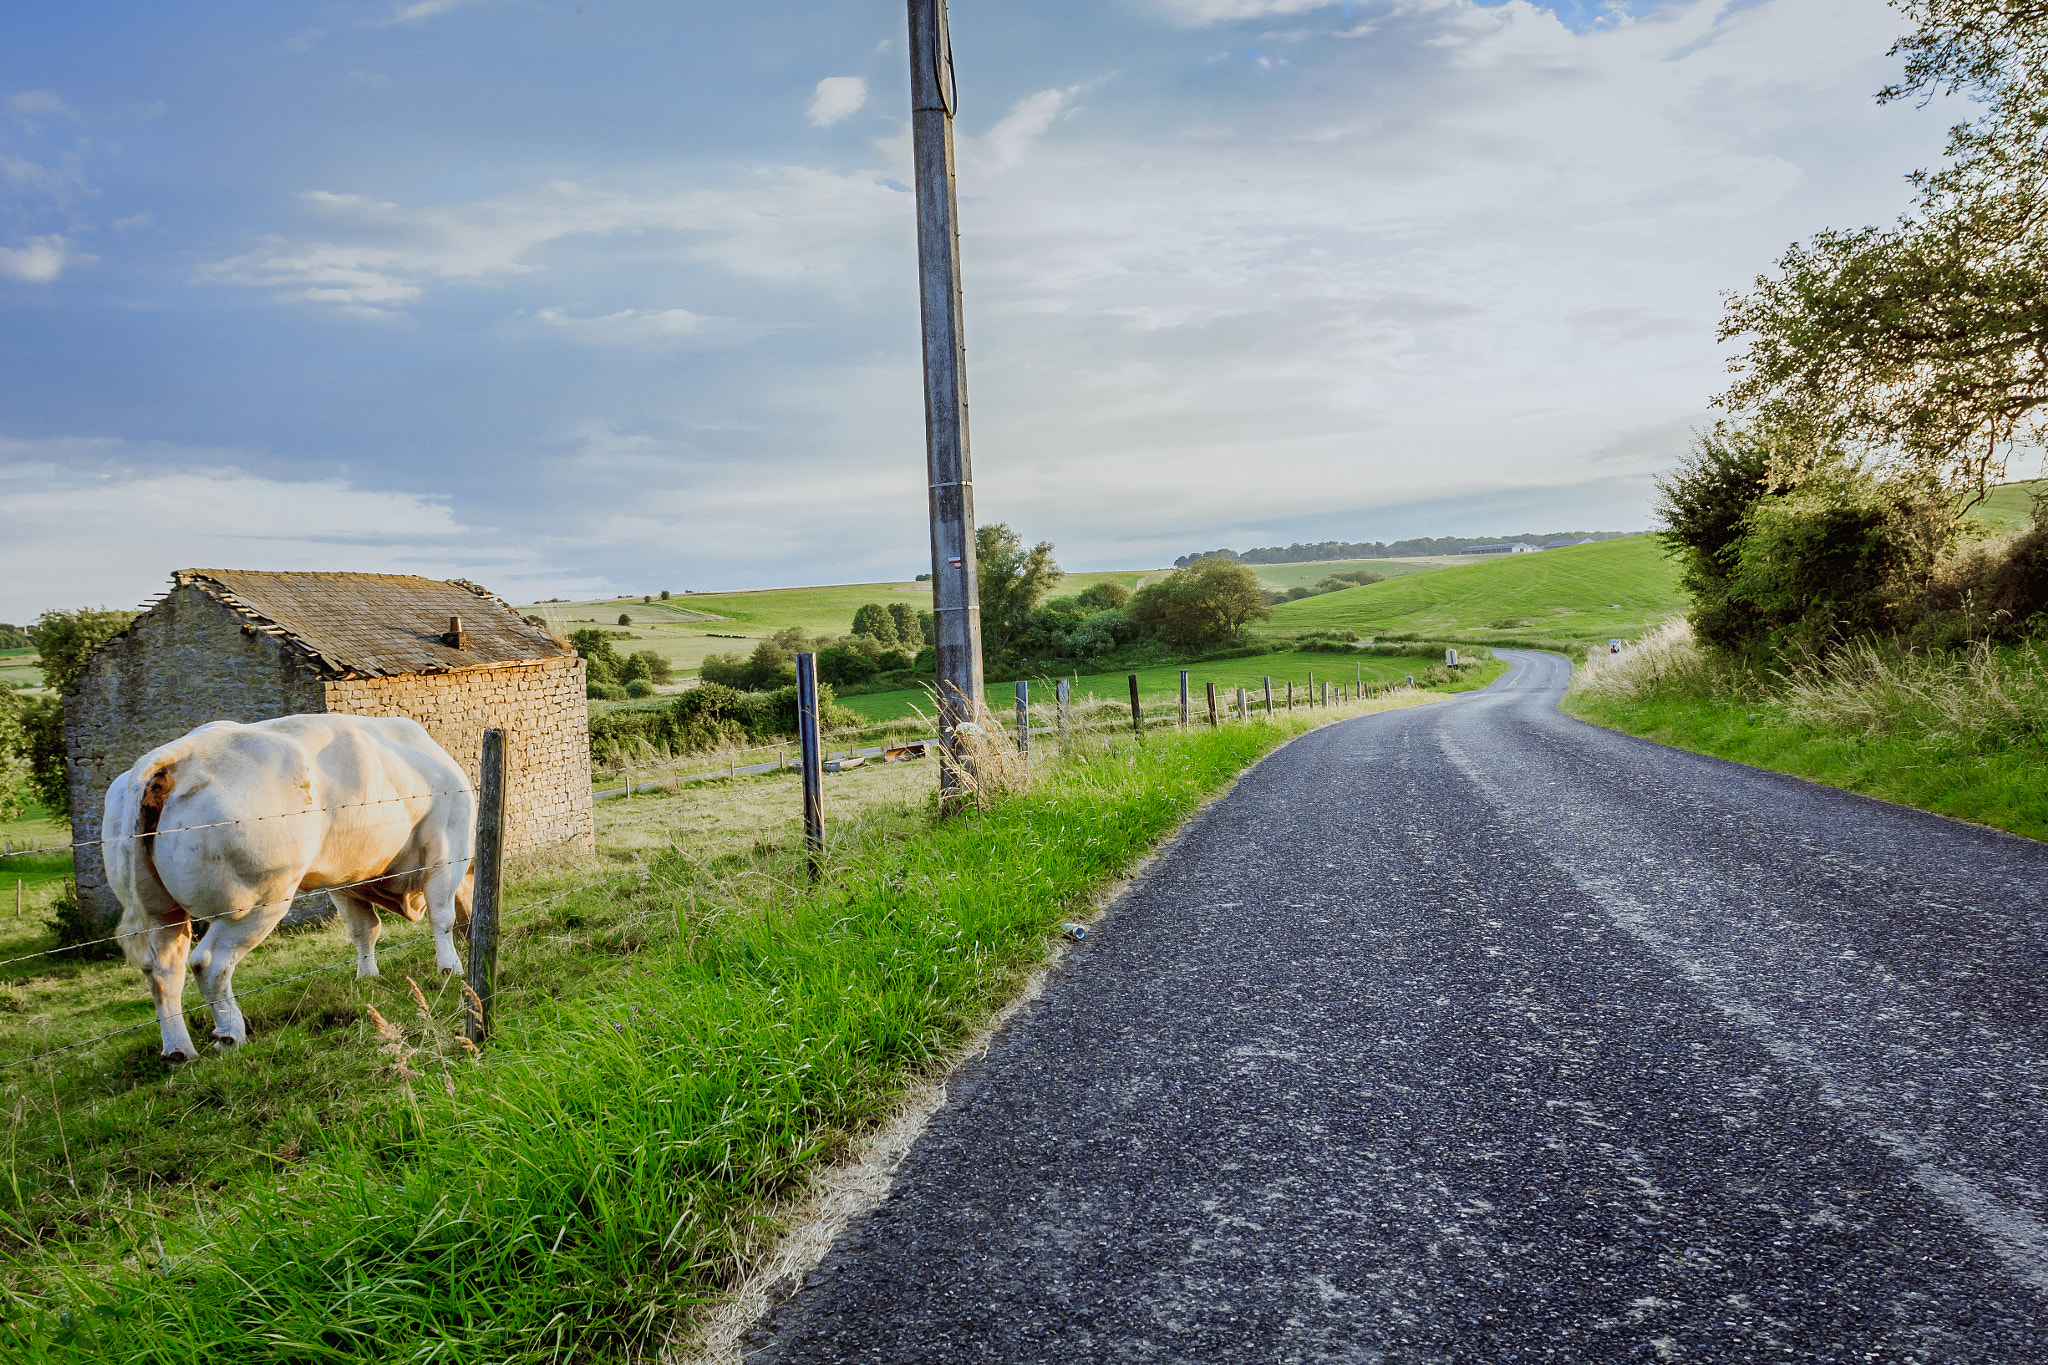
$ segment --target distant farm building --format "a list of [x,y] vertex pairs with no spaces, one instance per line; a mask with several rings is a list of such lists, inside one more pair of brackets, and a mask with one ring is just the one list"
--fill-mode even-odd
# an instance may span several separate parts
[[386,574],[188,570],[175,573],[173,590],[94,656],[65,704],[65,739],[79,898],[87,913],[108,921],[119,916],[97,844],[108,786],[142,754],[212,720],[252,722],[290,714],[331,713],[415,718],[476,780],[484,728],[508,731],[506,852],[566,845],[589,852],[593,836],[584,660],[475,583]]
[[1533,553],[1545,548],[1523,542],[1513,542],[1470,546],[1456,553],[1475,555],[1512,554]]

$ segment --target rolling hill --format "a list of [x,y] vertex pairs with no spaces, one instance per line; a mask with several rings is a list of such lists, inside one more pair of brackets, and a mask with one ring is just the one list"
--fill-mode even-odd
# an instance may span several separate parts
[[1646,535],[1505,557],[1412,575],[1275,606],[1267,628],[1290,635],[1339,627],[1374,637],[1411,632],[1428,637],[1456,635],[1480,641],[1547,640],[1566,645],[1636,635],[1684,609],[1685,599],[1675,571],[1655,537]]

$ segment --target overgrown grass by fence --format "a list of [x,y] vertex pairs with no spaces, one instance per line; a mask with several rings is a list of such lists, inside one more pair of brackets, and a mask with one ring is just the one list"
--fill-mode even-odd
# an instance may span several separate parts
[[2040,779],[2048,754],[2048,648],[2040,643],[1954,652],[1911,652],[1884,641],[1856,641],[1830,657],[1767,676],[1740,670],[1696,647],[1689,627],[1679,620],[1612,656],[1596,653],[1580,668],[1565,702],[1566,711],[1583,719],[1691,750],[1786,773],[2038,838],[2048,838],[2048,787]]
[[[352,1018],[290,1043],[302,1054],[344,1043],[361,1075],[357,1107],[328,1124],[317,1152],[266,1150],[254,1162],[277,1170],[183,1216],[175,1203],[72,1194],[54,1153],[40,1163],[42,1221],[17,1192],[6,1225],[8,1302],[0,1342],[21,1361],[617,1359],[652,1351],[773,1234],[761,1216],[888,1109],[907,1078],[934,1069],[1042,957],[1054,928],[1236,773],[1285,737],[1373,704],[1188,731],[1098,732],[1063,761],[1049,744],[1034,781],[983,812],[935,824],[909,800],[832,824],[825,884],[804,885],[801,846],[781,829],[721,856],[650,844],[612,894],[571,896],[507,934],[499,1037],[481,1064],[462,1060],[446,1045],[458,1002],[391,989],[376,1038]],[[169,1132],[148,1155],[199,1163],[232,1141],[199,1091],[230,1076],[248,1104],[282,1040],[132,1090],[124,1128]],[[117,1133],[97,1145],[113,1173]],[[926,767],[874,775],[901,782]],[[1376,706],[1428,700],[1411,691]]]

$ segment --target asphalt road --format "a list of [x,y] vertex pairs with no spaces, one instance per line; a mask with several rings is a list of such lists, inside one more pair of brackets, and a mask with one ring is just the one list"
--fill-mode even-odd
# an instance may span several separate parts
[[1585,726],[1557,714],[1564,662],[1526,653],[1486,692],[1322,729],[1274,754],[1193,824],[983,1058],[967,1067],[879,1205],[747,1342],[754,1362],[1417,1361],[2048,1361],[2048,847]]

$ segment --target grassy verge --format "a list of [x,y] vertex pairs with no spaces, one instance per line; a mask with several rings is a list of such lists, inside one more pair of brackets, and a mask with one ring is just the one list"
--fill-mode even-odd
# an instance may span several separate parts
[[2048,788],[2040,780],[2048,753],[2048,670],[2039,647],[2023,646],[1962,656],[1906,655],[1872,645],[1854,646],[1826,664],[1766,680],[1735,677],[1698,652],[1682,622],[1650,636],[1616,656],[1595,655],[1577,677],[1561,708],[1580,719],[1696,752],[1760,767],[2035,838],[2048,840]]
[[[315,1155],[268,1149],[226,1190],[187,1213],[116,1183],[73,1188],[62,1153],[12,1162],[0,1341],[11,1359],[80,1361],[617,1359],[659,1343],[773,1234],[762,1214],[891,1107],[906,1079],[937,1066],[1040,960],[1059,922],[1275,743],[1333,718],[1426,699],[1410,692],[1380,703],[1182,734],[1098,738],[1068,760],[1045,759],[1034,783],[968,818],[933,824],[910,793],[836,823],[825,883],[806,887],[787,824],[791,784],[782,777],[783,821],[737,811],[714,848],[678,834],[644,806],[619,884],[546,903],[512,924],[503,1033],[480,1063],[452,1045],[456,1001],[383,987],[381,1023],[348,1020],[332,1038],[304,1040],[365,1075]],[[166,1129],[199,1166],[233,1146],[204,1095],[226,1075],[260,1083],[289,1043],[281,1027],[268,1043],[126,1092],[125,1132]],[[32,1087],[16,1085],[19,1117]]]

